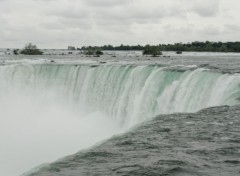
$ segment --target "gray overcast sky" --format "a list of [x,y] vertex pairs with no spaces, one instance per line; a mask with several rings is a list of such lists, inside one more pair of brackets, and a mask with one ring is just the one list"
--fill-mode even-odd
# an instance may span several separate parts
[[79,46],[86,45],[96,45],[111,44],[115,45],[124,44],[152,44],[182,42],[201,41],[209,40],[212,41],[236,41],[240,40],[240,0],[0,0],[0,48],[15,47],[23,47],[28,41],[36,44],[41,48],[65,48],[69,45]]

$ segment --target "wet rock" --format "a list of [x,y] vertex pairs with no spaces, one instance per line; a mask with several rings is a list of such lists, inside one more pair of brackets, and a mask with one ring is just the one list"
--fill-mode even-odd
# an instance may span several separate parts
[[92,65],[89,67],[98,67],[100,65]]

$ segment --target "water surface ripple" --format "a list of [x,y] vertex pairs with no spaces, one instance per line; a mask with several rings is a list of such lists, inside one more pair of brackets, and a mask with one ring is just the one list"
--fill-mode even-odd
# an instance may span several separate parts
[[225,106],[221,107],[215,107],[202,110],[197,113],[193,113],[164,115],[160,115],[153,119],[140,125],[131,131],[122,135],[116,136],[91,149],[83,151],[59,160],[51,164],[45,166],[28,176],[63,176],[112,175],[126,176],[125,175],[137,176],[141,175],[152,176],[240,176],[240,120],[239,116],[240,112],[240,106],[234,106],[233,107]]

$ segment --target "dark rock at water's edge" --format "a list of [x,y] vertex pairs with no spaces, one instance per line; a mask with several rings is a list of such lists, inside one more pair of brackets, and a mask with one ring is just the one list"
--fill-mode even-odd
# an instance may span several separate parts
[[91,65],[91,67],[98,67],[100,65]]
[[121,176],[125,175],[138,176],[142,175],[147,176],[240,176],[240,169],[239,165],[240,161],[240,107],[234,107],[224,106],[205,109],[197,113],[183,114],[161,115],[150,121],[146,122],[127,133],[113,138],[91,149],[69,156],[43,167],[28,176],[72,176],[105,175],[103,176],[117,175]]

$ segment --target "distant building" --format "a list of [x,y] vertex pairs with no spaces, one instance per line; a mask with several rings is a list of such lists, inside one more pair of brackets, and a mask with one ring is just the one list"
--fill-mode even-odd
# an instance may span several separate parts
[[73,46],[68,46],[68,50],[75,50],[77,49]]

